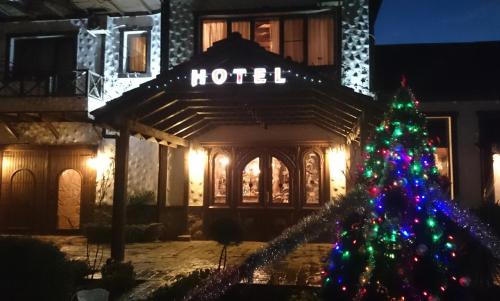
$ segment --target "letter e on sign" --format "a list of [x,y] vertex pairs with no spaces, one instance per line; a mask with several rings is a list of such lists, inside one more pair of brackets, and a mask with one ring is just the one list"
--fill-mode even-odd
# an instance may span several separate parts
[[254,83],[257,84],[265,84],[266,82],[266,69],[264,68],[255,68],[254,71]]

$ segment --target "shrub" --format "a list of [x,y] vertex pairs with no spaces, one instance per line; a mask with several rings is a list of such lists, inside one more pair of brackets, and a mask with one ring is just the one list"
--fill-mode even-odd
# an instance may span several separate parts
[[68,300],[74,290],[75,282],[83,277],[87,268],[82,262],[72,261],[66,260],[65,255],[55,246],[49,243],[30,238],[12,237],[0,237],[0,264],[3,272],[0,281],[1,300]]
[[219,260],[218,269],[226,267],[227,257],[227,250],[228,246],[232,245],[236,245],[240,244],[243,238],[243,231],[241,226],[238,222],[233,219],[229,218],[221,218],[214,221],[211,225],[209,230],[209,234],[210,238],[214,240],[223,245],[220,255]]
[[138,206],[151,205],[156,203],[156,196],[154,191],[153,191],[143,190],[145,191],[141,191],[131,194],[128,199],[128,205],[131,206]]
[[[164,229],[163,224],[159,223],[152,223],[150,224],[128,225],[125,226],[125,240],[127,243],[144,242],[149,242],[156,241],[160,238],[162,234]],[[84,228],[84,233],[90,243],[110,243],[112,234],[111,226],[106,224],[87,224]]]
[[484,223],[488,224],[498,237],[499,235],[500,237],[500,205],[495,203],[487,202],[489,203],[484,203],[478,210],[478,214],[480,218]]
[[213,272],[212,270],[208,269],[202,269],[200,270],[195,270],[190,274],[186,276],[180,275],[175,278],[175,282],[169,285],[162,287],[155,291],[149,299],[150,301],[171,300],[173,301],[178,300],[182,300],[187,293],[195,287],[201,282],[209,277]]
[[117,296],[129,290],[135,286],[136,280],[136,275],[134,271],[134,268],[131,262],[116,262],[112,260],[108,260],[105,265],[101,268],[103,286],[110,292],[112,296]]

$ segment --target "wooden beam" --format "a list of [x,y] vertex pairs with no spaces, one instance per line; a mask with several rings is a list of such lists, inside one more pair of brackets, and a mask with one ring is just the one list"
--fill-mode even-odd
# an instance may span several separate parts
[[126,210],[128,178],[129,137],[129,128],[128,123],[126,123],[120,127],[120,135],[116,140],[115,170],[114,175],[114,187],[112,215],[112,226],[111,249],[111,257],[116,261],[120,262],[124,260],[125,252],[125,234]]
[[4,127],[7,132],[17,140],[19,140],[19,133],[18,135],[17,130],[6,122],[2,121],[0,121],[0,125]]
[[161,141],[165,141],[168,143],[175,144],[181,146],[188,147],[189,145],[188,141],[184,139],[164,132],[151,127],[141,123],[133,121],[129,122],[130,131],[142,134],[144,136],[154,137]]

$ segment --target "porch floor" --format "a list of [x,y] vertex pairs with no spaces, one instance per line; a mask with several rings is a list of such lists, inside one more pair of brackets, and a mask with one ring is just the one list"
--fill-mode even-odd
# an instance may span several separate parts
[[[170,241],[166,242],[126,244],[125,260],[133,263],[138,279],[145,281],[130,292],[125,300],[140,300],[145,298],[159,287],[172,282],[177,275],[186,274],[197,269],[212,268],[217,268],[221,246],[212,241]],[[290,254],[283,260],[255,271],[253,282],[263,284],[298,285],[321,286],[320,272],[322,268],[322,259],[326,257],[331,247],[331,244],[305,244]],[[83,236],[37,236],[40,240],[51,241],[72,259],[87,259],[86,240]],[[262,242],[247,241],[237,246],[228,247],[228,265],[235,265],[240,263],[252,252],[266,244]],[[104,261],[110,257],[110,250],[107,246],[104,251]],[[91,245],[90,249],[91,259],[95,250],[95,245]]]

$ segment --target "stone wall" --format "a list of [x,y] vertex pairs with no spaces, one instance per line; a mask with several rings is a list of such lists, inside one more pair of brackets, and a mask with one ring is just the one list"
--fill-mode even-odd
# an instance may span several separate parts
[[342,60],[341,81],[342,85],[349,87],[360,93],[370,95],[370,31],[369,8],[369,0],[350,0],[343,2],[342,13]]
[[[105,100],[108,101],[120,96],[127,91],[137,87],[141,84],[152,79],[158,75],[160,71],[161,31],[161,14],[155,14],[151,15],[126,17],[112,17],[108,18],[107,29],[110,34],[106,36],[104,77],[105,75]],[[118,75],[121,73],[120,66],[120,52],[123,46],[121,40],[121,30],[135,28],[151,28],[150,76],[144,77],[133,74],[129,74],[122,76]]]

